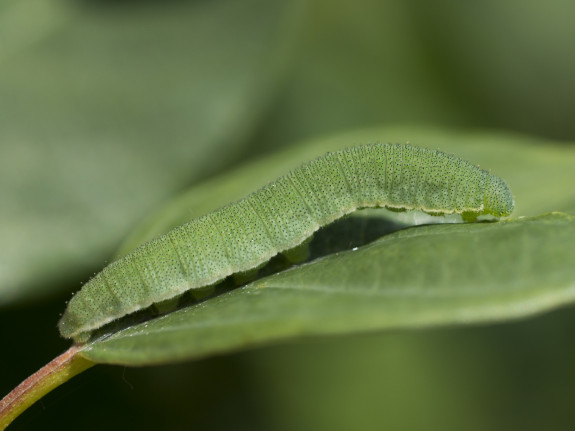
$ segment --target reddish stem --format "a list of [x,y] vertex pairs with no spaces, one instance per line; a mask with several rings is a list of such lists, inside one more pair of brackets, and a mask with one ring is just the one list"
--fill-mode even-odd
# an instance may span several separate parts
[[81,346],[73,346],[68,350],[57,357],[26,379],[0,401],[0,430],[4,430],[18,415],[39,399],[50,391],[79,373],[96,364],[76,354],[81,350]]

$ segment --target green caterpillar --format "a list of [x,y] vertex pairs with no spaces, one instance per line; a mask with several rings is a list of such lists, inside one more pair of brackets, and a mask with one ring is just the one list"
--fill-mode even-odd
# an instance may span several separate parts
[[143,245],[106,267],[86,284],[71,300],[59,324],[61,336],[80,342],[86,341],[94,330],[116,319],[179,295],[191,289],[199,289],[215,283],[233,274],[248,271],[261,265],[277,254],[294,248],[313,235],[319,228],[360,208],[377,207],[405,210],[420,210],[433,215],[457,213],[470,222],[480,215],[509,216],[515,206],[510,190],[503,180],[457,157],[434,150],[399,144],[372,144],[358,146],[327,154],[307,163],[242,199],[211,213],[193,220]]

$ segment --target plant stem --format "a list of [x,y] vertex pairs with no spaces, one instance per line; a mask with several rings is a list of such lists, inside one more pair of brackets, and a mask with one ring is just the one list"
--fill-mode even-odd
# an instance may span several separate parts
[[81,346],[72,346],[70,349],[54,359],[24,381],[14,389],[0,401],[0,431],[5,429],[12,421],[36,401],[55,388],[81,372],[96,364],[76,354],[81,350]]

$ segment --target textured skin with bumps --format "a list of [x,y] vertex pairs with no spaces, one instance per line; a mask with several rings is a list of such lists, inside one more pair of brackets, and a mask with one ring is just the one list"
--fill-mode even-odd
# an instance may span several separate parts
[[321,227],[359,208],[370,207],[384,207],[409,210],[421,210],[431,214],[458,213],[473,221],[478,215],[489,214],[499,217],[510,215],[514,205],[511,192],[503,180],[457,157],[434,150],[399,144],[374,144],[354,147],[328,154],[305,164],[241,200],[179,227],[143,245],[124,257],[110,264],[87,283],[71,300],[59,324],[61,335],[80,342],[89,339],[91,331],[123,316],[176,296],[188,290],[201,288],[217,282],[232,274],[249,270],[262,264],[278,253],[299,245]]

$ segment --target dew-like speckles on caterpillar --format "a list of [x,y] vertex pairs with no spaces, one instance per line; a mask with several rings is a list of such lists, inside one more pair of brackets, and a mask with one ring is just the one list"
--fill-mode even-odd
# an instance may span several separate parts
[[106,267],[88,282],[71,300],[59,324],[61,335],[79,342],[86,341],[94,330],[116,319],[179,295],[189,290],[201,289],[235,273],[246,272],[263,264],[277,254],[292,249],[308,239],[319,228],[360,208],[375,207],[423,211],[430,214],[462,214],[464,220],[475,220],[479,215],[508,216],[515,206],[510,190],[502,179],[454,156],[439,151],[399,144],[373,144],[353,147],[328,154],[306,163],[244,198],[211,213],[193,220],[143,245]]

